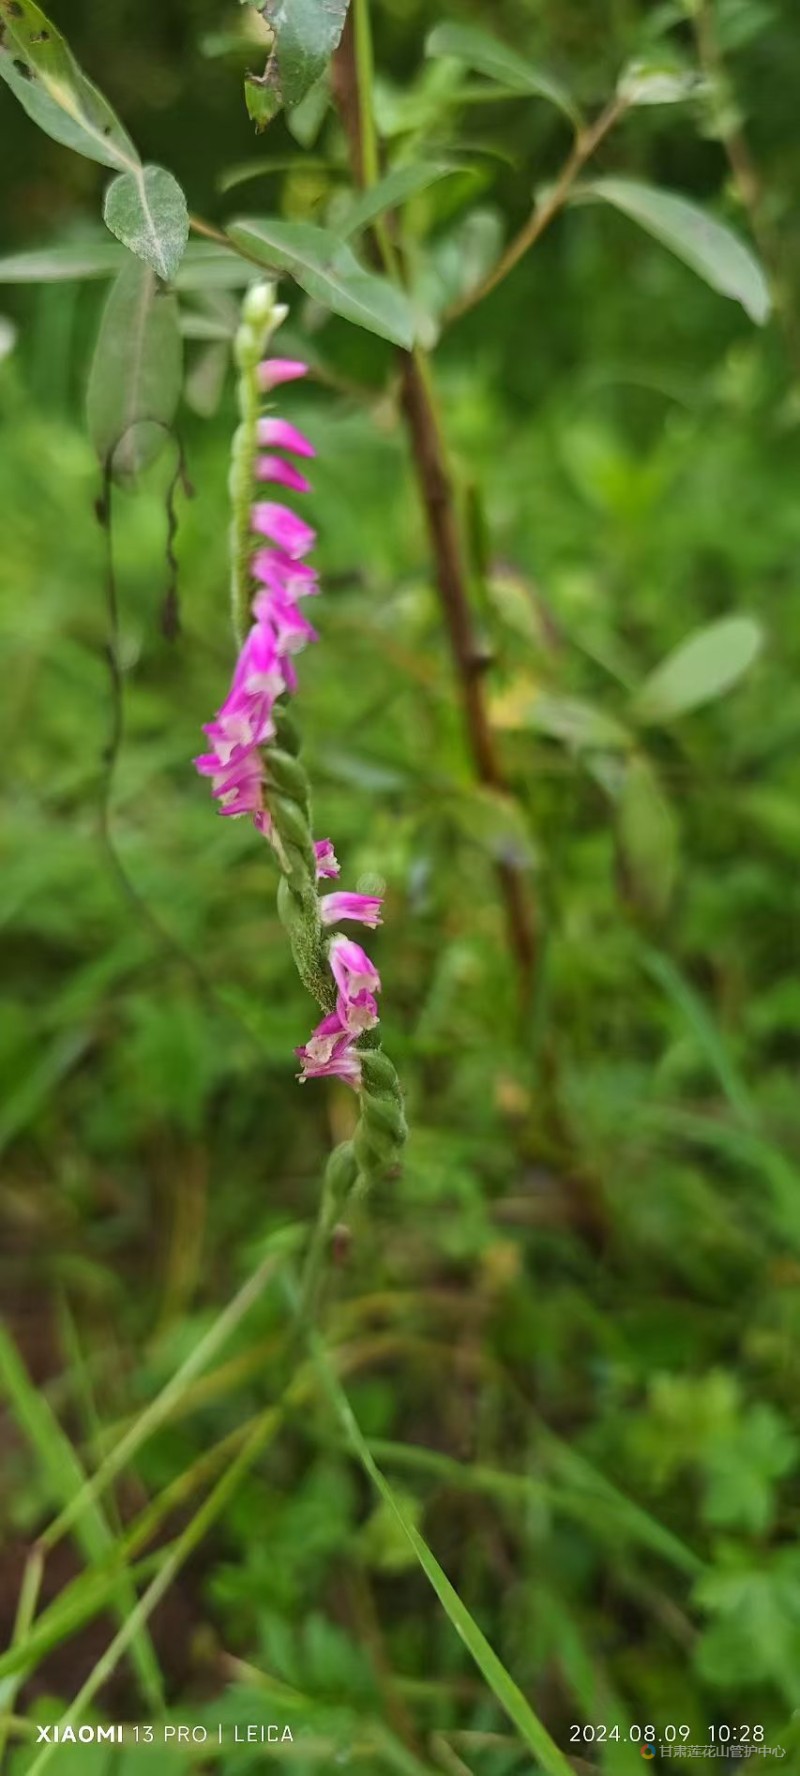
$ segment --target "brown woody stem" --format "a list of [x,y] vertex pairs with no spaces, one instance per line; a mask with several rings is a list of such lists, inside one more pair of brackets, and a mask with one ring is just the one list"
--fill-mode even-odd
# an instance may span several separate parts
[[485,296],[495,289],[541,236],[567,200],[577,177],[605,137],[619,120],[626,108],[626,102],[618,96],[611,100],[592,125],[577,133],[572,149],[554,183],[502,256],[483,281],[450,308],[446,316],[447,320],[455,319],[479,304]]
[[[469,585],[454,491],[428,357],[420,347],[401,354],[401,395],[417,483],[429,534],[439,592],[457,677],[467,739],[479,783],[502,793],[506,786],[488,714],[482,681],[486,663],[475,632],[469,598]],[[366,0],[355,0],[333,66],[334,93],[349,144],[353,175],[361,186],[373,182],[378,167],[371,118],[371,95],[363,90],[358,71],[364,67],[368,34]],[[512,861],[499,861],[497,874],[505,909],[509,946],[517,968],[523,1003],[530,999],[536,950],[535,923],[528,887],[519,868]],[[391,273],[394,257],[386,230],[376,231],[377,247]]]
[[[437,583],[457,676],[465,727],[477,778],[486,787],[503,792],[506,788],[487,711],[483,685],[486,661],[476,637],[468,595],[468,581],[457,515],[455,495],[436,409],[429,363],[424,353],[417,349],[402,356],[402,404],[410,438],[415,472],[435,563]],[[510,946],[518,968],[523,998],[527,1001],[531,989],[536,950],[533,912],[529,892],[519,869],[509,861],[498,862],[497,874],[505,909]]]

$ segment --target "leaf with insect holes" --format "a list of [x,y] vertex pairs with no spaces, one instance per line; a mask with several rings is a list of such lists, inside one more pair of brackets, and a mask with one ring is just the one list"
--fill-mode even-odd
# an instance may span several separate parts
[[109,186],[105,196],[103,215],[107,227],[132,252],[152,268],[163,281],[171,280],[178,268],[188,240],[189,222],[186,200],[182,189],[171,173],[155,164],[121,174]]
[[286,272],[309,296],[355,324],[394,343],[410,348],[414,338],[413,312],[406,295],[383,278],[365,270],[338,235],[316,225],[263,218],[239,220],[229,226],[228,232],[233,242],[274,273]]
[[752,617],[741,616],[721,619],[696,631],[670,653],[648,677],[635,696],[633,712],[640,722],[651,724],[667,723],[721,696],[734,686],[755,660],[763,644],[763,631]]
[[348,0],[268,0],[260,9],[274,34],[274,41],[265,72],[262,76],[248,75],[245,81],[245,94],[248,111],[258,130],[265,128],[281,107],[296,107],[319,81],[342,36],[347,13]]
[[153,271],[139,260],[131,257],[113,285],[104,310],[90,373],[87,400],[89,431],[100,461],[118,482],[128,483],[157,457],[166,442],[181,390],[182,354],[177,298],[159,291]]
[[48,135],[90,159],[119,170],[133,169],[140,164],[139,153],[105,98],[81,70],[63,36],[33,0],[0,0],[0,16],[3,28],[0,38],[0,74],[31,118]]
[[256,75],[249,72],[245,77],[244,87],[245,101],[248,116],[255,126],[257,132],[261,133],[277,114],[280,109],[280,99],[267,75]]
[[580,125],[580,112],[567,89],[550,73],[529,62],[493,35],[477,27],[448,22],[436,26],[426,39],[425,52],[428,57],[452,57],[501,85],[512,89],[520,94],[547,98],[575,125]]
[[763,270],[751,250],[733,231],[693,203],[678,194],[625,178],[602,178],[575,189],[575,199],[599,198],[622,212],[681,259],[714,290],[738,302],[757,325],[765,324],[771,309],[771,298]]

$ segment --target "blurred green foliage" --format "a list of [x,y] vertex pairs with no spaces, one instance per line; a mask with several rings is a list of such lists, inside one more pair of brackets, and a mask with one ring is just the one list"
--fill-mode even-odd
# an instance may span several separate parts
[[[289,337],[320,371],[285,403],[318,448],[312,511],[327,591],[316,612],[322,642],[302,659],[299,712],[319,834],[332,833],[348,882],[383,877],[388,905],[378,946],[386,1037],[406,1088],[412,1134],[403,1177],[355,1214],[349,1248],[328,1289],[324,1330],[367,1440],[464,1601],[564,1751],[613,1774],[639,1767],[636,1746],[569,1744],[570,1723],[688,1722],[700,1744],[710,1723],[757,1722],[796,1756],[800,1681],[796,1344],[800,1335],[800,1108],[797,1091],[800,669],[796,210],[800,36],[789,0],[717,0],[713,12],[726,86],[632,112],[600,154],[603,174],[655,180],[694,197],[748,235],[720,134],[745,139],[760,177],[756,213],[782,306],[763,334],[622,216],[596,204],[574,205],[484,305],[444,331],[435,366],[472,553],[472,597],[490,662],[483,682],[515,799],[474,785],[397,401],[393,349],[293,293]],[[111,783],[108,566],[83,395],[106,284],[65,282],[3,292],[18,337],[0,365],[5,782],[0,893],[3,941],[0,1274],[4,1312],[25,1364],[90,1470],[192,1352],[244,1279],[286,1231],[292,1256],[313,1216],[325,1154],[353,1117],[345,1090],[296,1086],[293,1055],[311,1015],[275,914],[272,864],[247,824],[216,821],[190,762],[230,670],[226,480],[233,407],[224,343],[236,302],[227,290],[186,302],[222,335],[187,339],[192,400],[179,421],[194,498],[177,491],[181,634],[163,635],[172,447],[112,504],[125,729]],[[289,1720],[297,1770],[523,1772],[531,1761],[477,1675],[385,1506],[370,1494],[320,1393],[310,1389],[251,1468],[151,1624],[175,1721]],[[237,208],[320,223],[352,202],[343,134],[333,114],[277,120],[255,145],[241,98],[240,13],[199,0],[115,7],[77,0],[52,12],[148,157],[177,173],[194,210],[216,223]],[[567,151],[567,126],[554,108],[519,93],[490,104],[480,80],[422,50],[442,11],[430,0],[376,0],[380,133],[431,156],[454,136],[471,167],[414,194],[405,213],[417,301],[430,317],[484,272]],[[179,1481],[284,1387],[285,1298],[274,1282],[106,1499],[112,1541],[164,1489],[177,1488],[160,1536],[176,1537],[197,1503]],[[678,5],[501,0],[490,24],[596,111],[627,62],[664,52],[694,70],[696,41]],[[39,135],[0,92],[7,250],[94,239],[104,172]],[[0,1615],[10,1641],[25,1550],[64,1499],[13,1401],[2,1419]],[[30,1720],[59,1717],[117,1626],[111,1612],[97,1641],[83,1622],[63,1625],[17,1706]],[[509,856],[524,872],[542,919],[535,1000],[521,1025],[493,866]],[[61,1751],[58,1775],[171,1776],[190,1760],[161,1752]],[[132,1664],[95,1704],[111,1718],[147,1718]],[[222,195],[219,176],[258,159],[259,182]],[[263,1767],[262,1745],[217,1759],[224,1772]],[[67,1556],[45,1601],[76,1580],[81,1553]],[[466,3],[449,21],[487,25]]]

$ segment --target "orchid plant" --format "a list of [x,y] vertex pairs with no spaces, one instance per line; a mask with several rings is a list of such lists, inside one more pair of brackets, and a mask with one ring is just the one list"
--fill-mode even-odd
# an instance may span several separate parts
[[[381,140],[374,82],[369,0],[262,0],[255,8],[270,29],[266,67],[246,79],[248,113],[262,129],[280,108],[336,104],[336,179],[348,157],[353,188],[333,191],[324,223],[295,215],[232,217],[219,227],[193,215],[172,172],[142,162],[136,145],[35,0],[0,0],[0,78],[48,135],[112,171],[102,217],[113,237],[54,249],[54,277],[114,275],[90,377],[88,418],[103,480],[98,515],[110,541],[111,484],[128,484],[175,439],[185,333],[222,350],[222,380],[232,346],[239,413],[230,470],[232,599],[236,655],[228,690],[205,730],[208,746],[194,761],[224,818],[248,819],[278,871],[277,905],[300,979],[319,1009],[316,1024],[296,1050],[299,1080],[344,1082],[358,1097],[356,1126],[329,1156],[296,1314],[313,1356],[318,1355],[312,1323],[333,1228],[354,1198],[397,1174],[408,1129],[398,1075],[381,1044],[378,1001],[382,981],[371,955],[340,926],[380,927],[384,897],[371,884],[342,891],[333,838],[315,834],[311,790],[295,718],[299,688],[297,658],[318,635],[306,611],[320,595],[312,526],[293,503],[310,498],[314,444],[272,403],[308,373],[305,360],[273,354],[273,338],[289,312],[262,273],[294,282],[320,311],[365,329],[393,348],[385,389],[407,433],[475,789],[505,822],[491,853],[508,956],[529,1032],[542,926],[525,852],[513,841],[526,820],[485,685],[491,662],[473,607],[481,527],[452,461],[431,358],[441,335],[493,292],[576,198],[611,208],[652,236],[760,325],[770,310],[770,280],[738,235],[681,195],[622,176],[591,177],[590,164],[634,107],[702,101],[715,45],[704,32],[706,75],[667,52],[623,69],[590,118],[562,82],[483,29],[442,19],[427,37],[424,60],[444,68],[398,150],[389,130]],[[436,182],[470,170],[456,122],[468,72],[479,77],[477,97],[550,104],[572,137],[563,162],[507,244],[471,270],[456,240],[453,274],[434,275],[437,242],[412,238],[401,219],[406,202]],[[535,721],[573,757],[586,745],[621,844],[635,864],[664,824],[659,778],[645,751],[647,729],[721,693],[747,668],[761,642],[753,627],[734,622],[724,639],[733,656],[722,675],[709,661],[720,635],[694,637],[631,697],[627,723],[587,723],[587,706],[571,699],[536,698]],[[322,1371],[339,1424],[479,1668],[529,1750],[549,1776],[568,1776],[568,1763],[494,1653],[377,1467],[334,1377]],[[279,1409],[269,1408],[139,1601],[74,1706],[90,1701],[273,1430]],[[187,289],[205,297],[249,283],[228,327],[216,313],[180,312]],[[39,1541],[14,1632],[22,1647],[35,1616],[46,1540]],[[110,766],[121,732],[121,667],[111,594],[108,656],[116,714]],[[42,259],[15,255],[10,277],[38,281]],[[650,897],[669,897],[671,872],[659,855]],[[681,21],[679,6],[658,8],[657,41]],[[75,1516],[101,1488],[96,1478],[76,1488]],[[741,168],[741,143],[728,125],[732,169]],[[698,0],[683,0],[683,13],[701,23]],[[578,1171],[568,1152],[563,1169],[567,1187]],[[438,159],[442,138],[461,160]],[[45,1748],[30,1769],[40,1776],[50,1754]],[[404,1747],[401,1768],[421,1767]],[[302,1373],[288,1404],[305,1396]]]
[[287,314],[270,284],[256,283],[246,294],[235,344],[241,422],[234,439],[231,465],[233,594],[233,618],[240,645],[228,694],[205,731],[213,749],[195,758],[196,770],[208,778],[223,817],[248,816],[272,849],[280,871],[278,905],[300,976],[324,1014],[306,1043],[297,1049],[301,1081],[334,1076],[359,1094],[360,1118],[352,1140],[340,1145],[329,1168],[322,1213],[326,1228],[354,1188],[363,1189],[396,1168],[407,1131],[398,1078],[377,1037],[380,975],[359,943],[335,930],[341,922],[357,922],[374,930],[381,922],[382,896],[341,890],[319,894],[318,882],[339,876],[339,866],[331,839],[313,837],[310,790],[286,700],[299,688],[294,656],[318,636],[300,605],[320,592],[318,576],[306,559],[316,542],[314,529],[285,503],[258,498],[259,484],[268,482],[294,493],[308,494],[311,485],[291,458],[312,459],[315,447],[289,420],[261,410],[276,389],[306,375],[305,362],[266,355],[272,336]]

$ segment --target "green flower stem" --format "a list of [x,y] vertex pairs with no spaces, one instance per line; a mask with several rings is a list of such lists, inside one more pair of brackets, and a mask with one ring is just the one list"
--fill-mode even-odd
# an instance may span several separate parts
[[358,1179],[358,1166],[352,1141],[339,1144],[331,1153],[325,1170],[318,1214],[304,1265],[296,1309],[297,1322],[300,1327],[309,1327],[316,1318],[316,1311],[332,1234]]

